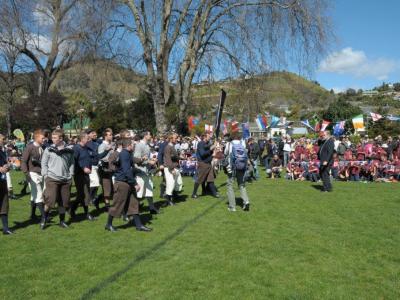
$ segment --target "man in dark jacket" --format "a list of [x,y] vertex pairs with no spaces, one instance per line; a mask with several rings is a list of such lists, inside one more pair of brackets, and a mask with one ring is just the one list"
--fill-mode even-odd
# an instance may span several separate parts
[[329,172],[333,162],[334,146],[334,142],[330,135],[329,131],[324,131],[320,133],[320,138],[319,142],[320,148],[319,147],[318,157],[320,161],[320,175],[323,182],[323,187],[322,192],[332,192],[332,187]]
[[249,138],[248,140],[248,144],[247,148],[249,156],[249,158],[253,168],[253,171],[251,175],[252,179],[258,180],[259,178],[259,173],[258,168],[259,160],[258,160],[260,153],[260,149],[258,143],[255,142],[253,138]]
[[4,150],[4,146],[5,136],[0,133],[0,218],[1,216],[3,235],[9,235],[14,233],[9,229],[8,224],[9,202],[7,185],[6,174],[9,170],[9,166],[8,164],[6,152]]
[[71,209],[71,215],[72,219],[75,215],[75,212],[79,204],[82,204],[87,220],[92,221],[94,220],[94,217],[89,213],[88,208],[91,200],[90,195],[90,179],[89,174],[91,173],[92,163],[87,146],[89,138],[87,133],[81,133],[78,139],[78,143],[74,147],[75,168],[74,179],[75,184],[77,192],[76,201],[72,204]]
[[125,208],[127,211],[126,216],[132,217],[138,231],[151,231],[152,229],[147,227],[142,224],[139,214],[139,203],[134,193],[138,191],[140,188],[135,179],[133,157],[132,158],[133,144],[130,139],[123,139],[121,143],[122,145],[122,149],[119,153],[119,161],[117,169],[114,174],[115,179],[113,200],[112,205],[109,209],[107,222],[105,229],[112,232],[116,231],[112,224],[114,218],[119,216],[120,218]]
[[192,196],[194,199],[198,198],[197,194],[198,186],[203,185],[204,190],[206,183],[212,194],[216,199],[220,197],[218,193],[214,183],[215,177],[215,172],[212,166],[213,153],[215,147],[211,141],[211,135],[206,133],[201,136],[202,140],[198,143],[197,148],[197,156],[198,164],[197,175],[197,179],[194,185]]

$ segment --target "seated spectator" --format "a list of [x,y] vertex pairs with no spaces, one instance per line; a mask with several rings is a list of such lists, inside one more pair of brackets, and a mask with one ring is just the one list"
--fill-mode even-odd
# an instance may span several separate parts
[[331,170],[332,175],[333,179],[337,180],[339,175],[339,158],[338,154],[334,153],[333,158],[333,162]]
[[349,180],[357,182],[360,181],[360,174],[361,168],[355,156],[353,156],[353,160],[351,161],[349,166],[348,171]]
[[275,178],[275,177],[279,178],[281,177],[282,167],[282,162],[279,158],[277,154],[276,153],[273,157],[273,160],[272,158],[270,166],[271,168],[271,178]]

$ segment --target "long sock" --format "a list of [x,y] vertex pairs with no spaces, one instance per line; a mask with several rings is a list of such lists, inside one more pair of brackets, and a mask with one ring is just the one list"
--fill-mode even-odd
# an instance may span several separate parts
[[60,215],[59,213],[60,222],[64,222],[65,220],[65,213],[61,213]]
[[83,206],[84,212],[87,216],[88,212],[88,206],[85,205]]
[[140,218],[139,214],[134,214],[133,217],[133,219],[135,223],[136,228],[139,228],[143,226],[143,225]]
[[4,232],[8,230],[9,230],[8,223],[8,215],[4,214],[0,216],[2,217],[1,218],[3,227],[3,232]]
[[38,203],[37,206],[39,210],[41,215],[41,219],[43,220],[45,218],[45,214],[44,207],[43,203]]
[[207,192],[207,189],[206,182],[203,182],[202,185],[202,193],[204,196]]
[[165,183],[163,182],[161,183],[160,184],[160,198],[163,198],[165,193]]
[[36,203],[32,201],[31,202],[31,218],[35,218],[36,216]]
[[90,188],[90,196],[91,200],[94,200],[96,197],[98,188],[97,187],[94,187]]
[[195,182],[194,185],[193,191],[192,195],[196,195],[197,193],[197,191],[199,187],[199,183]]
[[113,218],[113,216],[109,215],[108,214],[107,225],[108,226],[112,226]]
[[151,197],[147,197],[148,202],[149,206],[150,209],[152,210],[156,210],[155,206],[154,205],[153,198]]
[[209,182],[209,188],[212,194],[212,195],[216,195],[217,194],[217,190],[215,186],[214,182]]

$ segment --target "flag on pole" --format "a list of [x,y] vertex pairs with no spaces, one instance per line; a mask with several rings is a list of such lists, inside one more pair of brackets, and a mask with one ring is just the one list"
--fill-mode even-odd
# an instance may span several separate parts
[[372,118],[373,122],[375,122],[383,118],[383,116],[379,114],[375,113],[373,113],[371,112],[370,114]]
[[224,120],[224,124],[223,133],[224,135],[228,134],[228,132],[229,122],[226,120]]
[[238,132],[239,130],[239,122],[235,121],[234,120],[231,124],[231,131],[234,132]]
[[355,117],[352,120],[354,129],[359,130],[364,130],[364,126],[363,115],[359,115]]
[[302,124],[311,129],[314,131],[314,127],[310,124],[308,119],[301,121]]
[[212,134],[214,130],[214,129],[213,125],[205,124],[205,131],[206,133],[210,133]]
[[400,121],[400,116],[398,116],[388,115],[386,118],[391,121]]
[[320,131],[321,129],[321,131],[325,131],[330,123],[330,121],[323,120],[321,127]]
[[188,126],[189,130],[192,130],[194,126],[193,121],[194,117],[192,116],[191,115],[188,119]]
[[259,116],[255,118],[255,121],[259,129],[259,130],[263,130],[263,125],[260,119],[260,116]]
[[279,117],[272,115],[271,120],[271,125],[270,123],[271,128],[273,126],[275,126],[279,123],[280,119]]
[[341,121],[336,123],[333,129],[333,132],[335,136],[339,136],[342,135],[345,129],[345,121]]
[[242,129],[243,135],[243,139],[248,139],[250,136],[249,124],[247,121],[246,123],[242,123]]
[[264,115],[260,118],[262,119],[262,123],[264,127],[264,129],[266,129],[268,125],[268,119],[266,115]]
[[25,138],[23,133],[21,129],[16,129],[13,131],[13,135],[22,141],[25,141]]
[[265,130],[267,126],[266,119],[266,117],[264,116],[258,115],[256,119],[256,123],[260,130]]

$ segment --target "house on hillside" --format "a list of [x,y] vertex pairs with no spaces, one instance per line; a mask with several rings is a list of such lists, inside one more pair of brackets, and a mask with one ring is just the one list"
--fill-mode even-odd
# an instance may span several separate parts
[[366,90],[365,91],[364,90],[362,94],[363,96],[367,96],[371,97],[379,94],[379,92],[375,90]]

